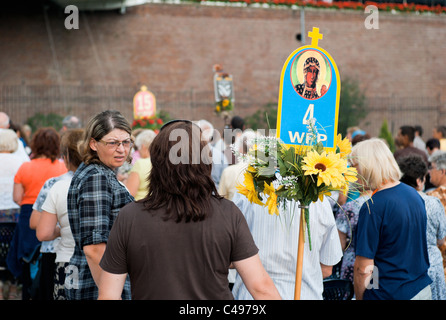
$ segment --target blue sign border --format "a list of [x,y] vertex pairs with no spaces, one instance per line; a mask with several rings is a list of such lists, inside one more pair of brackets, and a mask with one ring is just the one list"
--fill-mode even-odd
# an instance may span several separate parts
[[[289,55],[282,69],[281,75],[277,119],[277,130],[276,135],[288,146],[302,146],[302,148],[306,148],[310,147],[307,137],[308,128],[305,122],[311,116],[317,120],[315,126],[319,133],[320,139],[327,151],[335,151],[336,147],[336,143],[339,111],[340,93],[341,85],[339,72],[336,63],[328,52],[317,46],[308,45],[299,48]],[[322,96],[316,99],[307,99],[299,95],[294,87],[290,77],[292,64],[297,56],[307,50],[313,50],[318,52],[328,61],[331,68],[331,81],[327,92]]]

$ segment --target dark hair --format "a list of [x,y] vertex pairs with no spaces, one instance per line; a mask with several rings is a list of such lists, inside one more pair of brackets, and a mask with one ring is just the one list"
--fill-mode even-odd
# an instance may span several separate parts
[[25,135],[21,126],[17,125],[11,120],[9,120],[9,129],[11,129],[17,133],[19,134],[20,139],[23,139],[26,145],[29,145],[30,143],[26,135]]
[[446,136],[446,127],[441,125],[437,126],[436,125],[435,129],[438,133],[442,133],[441,134],[444,139]]
[[403,175],[400,181],[405,183],[415,188],[417,187],[417,179],[423,180],[426,175],[428,171],[427,165],[424,160],[420,155],[416,154],[412,154],[407,156],[399,158],[397,162]]
[[59,157],[60,153],[60,137],[58,133],[55,129],[51,127],[41,128],[35,133],[31,142],[31,147],[33,159],[40,156],[44,156],[48,158],[53,162]]
[[[98,141],[102,139],[106,135],[115,129],[123,130],[131,135],[132,131],[131,127],[127,120],[122,115],[119,111],[107,110],[98,114],[89,121],[84,134],[83,141],[79,145],[79,152],[82,158],[82,161],[87,165],[93,163],[101,163],[96,151],[92,150],[90,147],[90,143],[91,139]],[[130,164],[132,159],[129,151],[129,155],[127,160]]]
[[426,144],[426,148],[430,149],[431,150],[435,149],[433,148],[438,148],[439,150],[440,146],[440,141],[438,139],[432,138],[428,140],[427,140]]
[[195,124],[189,121],[175,121],[163,126],[150,145],[152,168],[147,178],[151,186],[146,197],[138,202],[144,202],[145,209],[150,210],[165,207],[166,213],[165,220],[172,219],[178,222],[185,220],[186,222],[203,220],[207,215],[212,198],[222,199],[221,198],[211,177],[212,161],[206,156],[210,154],[210,147],[206,141],[202,141],[200,128]]
[[239,116],[234,116],[231,120],[231,127],[234,129],[238,129],[243,130],[244,122],[243,118],[242,118]]
[[372,137],[367,133],[363,134],[365,135],[357,134],[352,140],[352,146],[353,146],[362,141],[370,139]]
[[404,126],[400,127],[401,135],[406,136],[407,136],[410,142],[414,142],[413,141],[415,137],[415,132],[414,127],[405,125],[407,126]]
[[81,164],[82,160],[80,155],[78,151],[78,146],[82,139],[85,130],[79,129],[69,129],[63,133],[61,137],[61,155],[67,157],[68,162],[76,168]]
[[423,130],[421,126],[419,125],[415,125],[414,127],[414,131],[419,133],[419,136],[422,136],[423,132]]

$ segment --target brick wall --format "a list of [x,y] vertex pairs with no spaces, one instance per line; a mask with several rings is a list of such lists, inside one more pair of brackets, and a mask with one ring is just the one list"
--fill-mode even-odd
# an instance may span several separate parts
[[[301,45],[294,36],[300,31],[300,10],[223,7],[213,7],[194,4],[177,5],[161,4],[148,4],[130,8],[122,15],[114,11],[80,13],[79,30],[66,30],[63,23],[66,16],[61,8],[37,6],[25,13],[20,10],[0,12],[0,89],[0,108],[12,113],[19,108],[26,108],[26,112],[18,113],[16,121],[21,122],[34,111],[37,103],[40,109],[50,105],[56,109],[63,104],[63,96],[55,103],[51,98],[50,90],[59,92],[74,91],[87,95],[85,88],[96,86],[104,89],[106,96],[108,88],[125,88],[126,93],[119,97],[119,103],[103,104],[92,108],[82,104],[82,99],[73,100],[77,105],[64,106],[66,111],[81,108],[83,116],[87,118],[98,109],[111,106],[125,109],[125,113],[131,116],[132,88],[135,93],[143,83],[154,93],[195,93],[201,99],[193,98],[189,108],[201,108],[199,112],[187,113],[195,117],[206,117],[215,122],[219,121],[212,113],[212,66],[217,63],[222,64],[226,71],[233,74],[235,90],[237,113],[243,116],[250,114],[266,103],[277,100],[281,68],[289,54]],[[374,103],[370,116],[361,125],[373,134],[377,133],[389,101],[403,110],[396,120],[421,123],[429,134],[432,126],[446,121],[442,112],[446,99],[445,89],[446,85],[446,20],[444,16],[427,15],[379,13],[379,30],[369,30],[364,27],[365,12],[349,11],[305,9],[306,33],[316,25],[325,36],[319,45],[329,52],[337,63],[341,76],[356,79]],[[427,112],[422,116],[404,117],[404,102],[417,100],[416,108],[436,108],[437,112]],[[46,98],[35,103],[36,93],[31,93],[33,86],[46,86]],[[178,105],[165,103],[161,99],[158,104],[175,116],[179,114]],[[12,98],[11,90],[20,92],[19,98]]]

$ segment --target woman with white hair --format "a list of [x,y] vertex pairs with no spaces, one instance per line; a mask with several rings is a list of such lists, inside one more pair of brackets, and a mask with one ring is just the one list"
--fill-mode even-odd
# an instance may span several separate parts
[[14,177],[22,163],[24,162],[22,158],[13,153],[17,150],[19,141],[16,133],[10,129],[0,129],[0,163],[2,164],[0,167],[0,220],[3,222],[10,221],[12,222],[17,221],[20,210],[20,206],[13,201],[13,195]]
[[140,155],[140,159],[137,160],[130,171],[126,182],[126,186],[132,196],[134,196],[135,200],[139,200],[143,198],[147,195],[148,191],[149,183],[147,179],[149,173],[152,167],[150,156],[149,148],[151,143],[157,134],[152,130],[147,129],[140,132],[137,136],[135,140],[135,144]]
[[431,300],[430,279],[428,275],[429,262],[426,236],[427,216],[424,202],[415,189],[399,181],[402,175],[400,169],[387,145],[380,139],[374,138],[360,142],[353,147],[351,157],[362,181],[373,191],[371,198],[361,207],[356,232],[356,258],[354,266],[354,283],[356,299],[361,300],[406,300],[410,299],[423,300]]

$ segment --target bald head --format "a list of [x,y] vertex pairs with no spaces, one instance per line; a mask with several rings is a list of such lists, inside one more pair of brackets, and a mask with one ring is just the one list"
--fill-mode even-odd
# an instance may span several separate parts
[[0,128],[6,129],[9,128],[10,124],[9,123],[10,120],[8,115],[6,113],[2,112],[0,112]]

